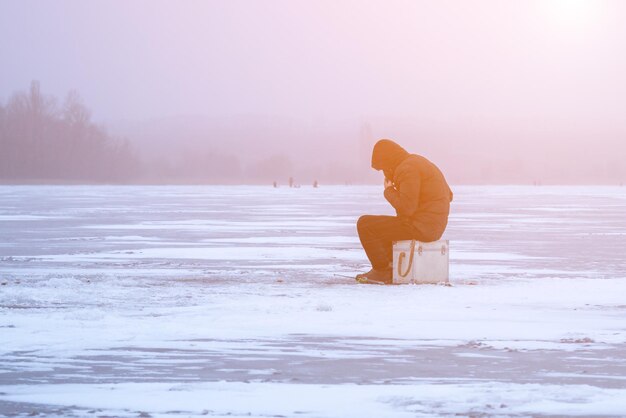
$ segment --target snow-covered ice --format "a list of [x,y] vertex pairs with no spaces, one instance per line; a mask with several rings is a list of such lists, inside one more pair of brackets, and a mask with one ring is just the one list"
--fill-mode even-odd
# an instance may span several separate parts
[[40,413],[50,416],[289,416],[320,417],[353,416],[626,416],[626,187],[456,187],[453,211],[445,238],[451,240],[451,286],[366,286],[345,277],[369,268],[354,228],[360,214],[392,214],[378,187],[335,186],[296,189],[263,187],[187,186],[0,186],[0,416]]

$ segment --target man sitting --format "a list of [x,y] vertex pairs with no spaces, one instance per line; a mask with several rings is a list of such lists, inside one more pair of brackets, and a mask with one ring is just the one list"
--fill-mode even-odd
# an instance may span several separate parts
[[357,228],[361,243],[373,267],[369,272],[356,275],[357,282],[392,283],[392,242],[413,239],[424,242],[436,241],[442,236],[447,224],[453,194],[442,173],[432,162],[419,155],[411,154],[391,140],[383,139],[375,144],[372,155],[372,168],[384,172],[384,196],[395,209],[397,216],[363,215],[358,219]]

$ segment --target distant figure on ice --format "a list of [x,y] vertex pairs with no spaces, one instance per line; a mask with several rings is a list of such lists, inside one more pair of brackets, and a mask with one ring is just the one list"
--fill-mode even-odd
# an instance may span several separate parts
[[447,225],[449,212],[453,194],[442,172],[431,162],[422,156],[411,154],[391,140],[383,139],[374,144],[371,167],[384,173],[384,197],[395,209],[397,216],[362,215],[358,220],[357,229],[361,243],[372,265],[370,272],[357,275],[357,279],[366,279],[379,282],[392,283],[392,241],[415,239],[426,243],[440,239]]

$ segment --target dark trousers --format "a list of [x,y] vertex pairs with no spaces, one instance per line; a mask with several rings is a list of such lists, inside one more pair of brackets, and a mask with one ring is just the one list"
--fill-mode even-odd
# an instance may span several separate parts
[[395,241],[417,239],[419,234],[413,226],[408,221],[394,216],[364,215],[359,218],[357,224],[357,229],[361,243],[374,269],[384,269],[390,267],[392,262],[392,242]]

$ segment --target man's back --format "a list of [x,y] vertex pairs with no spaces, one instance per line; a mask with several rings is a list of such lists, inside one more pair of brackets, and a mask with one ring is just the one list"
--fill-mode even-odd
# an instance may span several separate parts
[[[446,227],[453,194],[444,176],[437,166],[424,157],[416,154],[410,154],[395,168],[393,179],[394,185],[404,198],[413,201],[416,209],[411,213],[398,213],[399,216],[405,216],[411,219],[411,223],[420,231],[426,241],[433,241],[440,238]],[[406,187],[407,183],[411,185]]]

